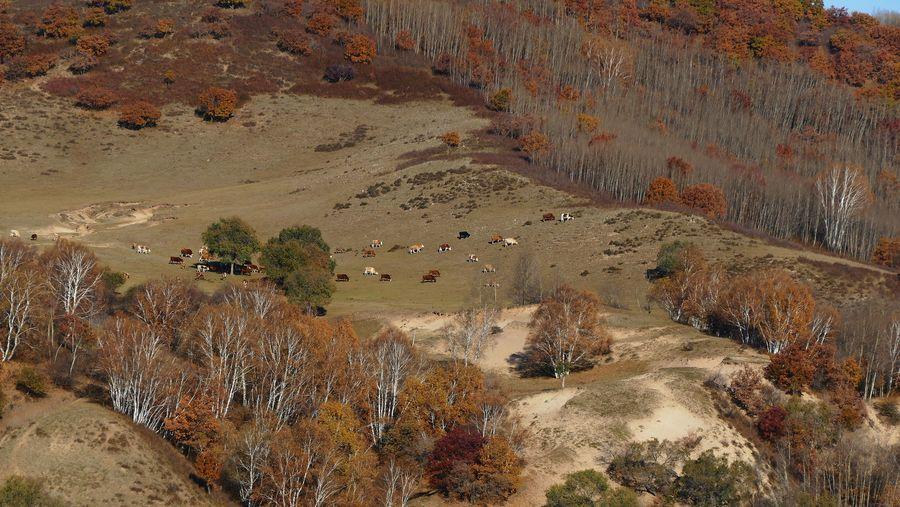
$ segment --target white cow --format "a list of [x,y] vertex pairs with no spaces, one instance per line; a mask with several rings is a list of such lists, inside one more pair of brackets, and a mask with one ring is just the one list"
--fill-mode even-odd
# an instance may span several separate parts
[[379,248],[383,246],[383,244],[382,240],[375,239],[371,241],[370,247],[373,248]]
[[562,222],[573,220],[574,218],[571,214],[567,213],[562,213],[559,220]]
[[506,238],[502,241],[504,242],[504,247],[514,246],[518,245],[518,241],[514,238]]
[[479,261],[478,257],[474,254],[469,254],[467,259],[466,262],[477,262]]
[[374,267],[365,267],[364,270],[363,275],[366,276],[373,276],[378,275],[378,273],[375,269]]
[[19,231],[15,230],[11,230],[10,233],[10,237],[15,238],[19,238],[20,236],[20,235]]

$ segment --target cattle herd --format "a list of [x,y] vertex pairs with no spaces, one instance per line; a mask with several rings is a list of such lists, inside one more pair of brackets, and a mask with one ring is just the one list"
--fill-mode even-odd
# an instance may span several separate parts
[[[502,244],[505,248],[519,245],[518,239],[513,237],[505,237],[499,234],[492,234],[489,239],[488,244]],[[392,282],[391,274],[379,273],[374,266],[366,266],[363,270],[363,277],[379,277],[379,281],[386,282]],[[362,258],[372,258],[376,257],[375,249],[383,246],[383,241],[379,239],[373,239],[367,248],[362,250]],[[421,283],[436,283],[441,273],[434,268],[421,276]],[[425,248],[424,243],[416,243],[408,246],[407,251],[410,255],[421,253]],[[448,243],[441,243],[436,252],[441,253],[449,252],[453,250],[452,246]],[[346,273],[338,273],[334,279],[338,282],[350,282],[350,275]],[[491,264],[484,264],[481,270],[483,274],[496,273],[496,268]],[[561,213],[558,219],[561,222],[567,222],[574,219],[573,215],[568,213]],[[458,231],[457,240],[463,240],[471,238],[471,233],[467,231]],[[479,257],[473,253],[468,253],[466,263],[479,263]],[[546,213],[542,215],[541,221],[554,221],[558,218],[552,213]],[[499,287],[499,283],[494,280],[485,284],[486,287]],[[343,253],[351,250],[337,249],[335,253]]]

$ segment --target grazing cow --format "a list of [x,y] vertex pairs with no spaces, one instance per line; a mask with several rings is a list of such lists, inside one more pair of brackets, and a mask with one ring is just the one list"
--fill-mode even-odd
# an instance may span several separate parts
[[206,280],[203,272],[199,271],[195,274],[194,280]]
[[459,231],[457,240],[458,239],[462,240],[463,239],[467,239],[470,237],[470,233],[467,231]]
[[149,247],[145,245],[139,244],[135,244],[137,245],[133,245],[133,247],[136,251],[137,253],[142,254],[147,254],[151,253],[151,251]]
[[38,236],[36,235],[38,234],[32,233],[30,237],[31,241],[33,241],[37,240]]
[[380,277],[380,281],[385,282],[391,282],[392,280],[392,278],[390,274],[381,274]]
[[477,262],[479,261],[478,257],[474,254],[469,254],[467,258],[466,262]]
[[336,281],[339,282],[349,282],[349,275],[347,274],[337,274],[336,277]]
[[553,213],[544,213],[541,220],[542,221],[546,222],[547,221],[554,221],[555,217]]
[[375,269],[374,267],[365,267],[364,270],[363,274],[366,276],[373,276],[378,275],[378,273]]
[[59,241],[60,239],[60,235],[58,233],[54,233],[53,236],[54,241]]
[[198,264],[196,267],[197,272],[200,273],[208,272],[211,268],[207,265],[203,264]]
[[408,253],[413,254],[415,254],[421,252],[425,247],[425,245],[420,243],[415,244],[411,245],[410,246],[408,250]]
[[496,268],[493,265],[489,264],[485,264],[482,269],[482,273],[492,273],[496,272]]
[[20,236],[19,232],[16,230],[10,230],[10,237],[15,238],[19,238]]
[[192,258],[193,254],[193,250],[189,248],[182,248],[180,252],[181,257],[188,258]]
[[514,246],[518,245],[518,241],[516,239],[512,238],[505,238],[503,241],[503,246],[505,247]]
[[184,264],[184,260],[183,258],[174,256],[170,256],[169,263],[169,264],[176,265],[182,265]]
[[421,284],[422,283],[436,283],[437,279],[438,278],[434,276],[429,274],[426,274],[422,276]]
[[374,257],[376,256],[376,252],[372,249],[364,249],[362,253],[363,258]]
[[441,275],[440,271],[436,269],[433,269],[428,271],[428,274],[435,277],[440,277]]
[[484,284],[484,287],[491,288],[498,288],[500,287],[500,283],[498,282],[488,282]]
[[379,248],[383,246],[383,244],[382,240],[375,239],[371,241],[370,247],[373,248]]
[[444,243],[439,246],[438,251],[440,253],[450,251],[452,250],[451,246],[447,243]]
[[243,266],[247,270],[252,273],[257,273],[261,271],[261,268],[257,265],[254,264],[250,262],[246,262]]
[[562,222],[566,222],[574,219],[574,218],[571,214],[567,213],[562,213],[560,216],[559,220]]
[[494,244],[502,242],[504,239],[501,235],[497,234],[493,234],[490,239],[489,244]]

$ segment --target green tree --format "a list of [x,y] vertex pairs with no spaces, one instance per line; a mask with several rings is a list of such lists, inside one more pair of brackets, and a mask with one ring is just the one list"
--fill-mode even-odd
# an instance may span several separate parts
[[546,507],[638,507],[638,498],[635,492],[627,488],[610,489],[606,477],[601,473],[592,469],[587,469],[568,474],[562,484],[557,484],[548,489],[545,494],[547,499]]
[[661,246],[657,256],[657,272],[662,276],[668,276],[683,268],[683,256],[686,250],[690,248],[695,248],[690,242],[676,241],[665,244]]
[[234,264],[238,262],[245,262],[250,261],[253,254],[258,251],[260,246],[255,232],[251,226],[238,217],[223,218],[209,226],[201,237],[211,253],[216,255],[225,261],[231,263],[231,274],[234,274]]
[[265,267],[269,277],[284,290],[289,299],[294,302],[321,306],[328,302],[334,289],[332,280],[335,264],[330,255],[330,248],[322,237],[321,232],[316,228],[308,226],[285,228],[277,236],[270,239],[262,249],[261,262]]
[[41,481],[34,479],[14,475],[9,477],[0,488],[0,506],[9,507],[54,507],[67,505],[65,503],[48,495]]
[[685,501],[694,505],[711,506],[725,506],[742,504],[746,498],[751,477],[749,466],[739,461],[729,464],[725,457],[716,457],[711,450],[706,450],[696,459],[686,461],[683,466],[682,474],[677,481],[677,488],[678,496]]

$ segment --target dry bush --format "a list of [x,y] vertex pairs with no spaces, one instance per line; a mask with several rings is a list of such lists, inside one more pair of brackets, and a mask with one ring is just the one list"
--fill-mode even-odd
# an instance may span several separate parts
[[98,27],[105,26],[108,22],[108,16],[102,8],[96,7],[85,10],[83,15],[84,19],[83,24],[84,27]]
[[666,204],[676,204],[680,202],[680,197],[676,185],[671,179],[663,177],[658,177],[651,182],[649,186],[645,197],[644,204],[654,206]]
[[872,263],[889,267],[895,267],[900,266],[900,237],[881,237],[878,241],[872,255]]
[[130,9],[132,5],[132,0],[89,0],[87,5],[94,7],[102,8],[107,14],[112,14]]
[[15,24],[4,21],[0,16],[0,63],[11,57],[18,55],[25,49],[25,39]]
[[763,379],[759,372],[749,366],[745,366],[731,376],[731,381],[729,390],[736,403],[744,409],[748,415],[753,416],[764,408],[764,401],[761,392]]
[[329,7],[336,15],[342,18],[346,21],[353,21],[361,18],[364,12],[359,0],[330,0]]
[[57,63],[57,56],[49,53],[43,53],[41,54],[35,54],[18,56],[10,60],[7,65],[6,78],[12,81],[45,75]]
[[347,81],[352,80],[355,76],[355,71],[352,66],[344,64],[333,64],[326,67],[324,77],[328,81],[334,83],[341,81]]
[[175,71],[171,69],[167,69],[163,74],[163,82],[168,85],[174,84],[177,78],[177,75]]
[[153,22],[149,22],[139,31],[139,36],[143,38],[163,38],[174,33],[175,31],[175,24],[173,20],[168,18],[164,18]]
[[197,109],[197,113],[207,120],[216,121],[225,121],[232,117],[237,105],[237,93],[231,90],[215,87],[210,87],[203,91],[198,98],[199,104]]
[[454,148],[459,146],[461,142],[461,137],[459,133],[455,131],[449,131],[440,136],[441,141],[450,148]]
[[487,103],[491,110],[504,112],[509,111],[512,99],[512,91],[508,88],[503,88],[492,94]]
[[324,37],[330,34],[338,23],[338,19],[332,15],[322,11],[317,11],[308,19],[306,31],[313,34]]
[[83,74],[89,71],[99,65],[99,60],[96,56],[88,54],[80,54],[73,58],[68,68],[73,74]]
[[410,51],[416,48],[416,42],[409,30],[403,30],[397,33],[395,40],[395,47],[399,50],[406,51]]
[[590,134],[596,131],[599,127],[600,121],[597,117],[584,113],[580,113],[577,117],[578,127],[579,131],[585,133]]
[[216,5],[223,8],[230,8],[232,9],[243,8],[249,5],[250,0],[217,0]]
[[350,37],[344,47],[344,58],[354,63],[367,64],[371,64],[376,54],[376,42],[371,38],[361,34],[357,34]]
[[538,131],[533,131],[520,137],[520,150],[527,154],[530,161],[534,161],[543,156],[549,154],[551,148],[549,138],[544,134]]
[[136,130],[148,127],[155,127],[161,116],[160,110],[153,105],[145,101],[136,101],[123,106],[120,110],[119,125],[125,128]]
[[289,17],[298,18],[302,17],[303,10],[304,0],[285,0],[282,8],[282,12]]
[[433,73],[439,75],[449,75],[452,71],[454,63],[454,59],[452,55],[448,53],[440,53],[435,59],[432,68]]
[[277,47],[282,51],[295,55],[308,56],[312,52],[309,39],[301,30],[289,30],[280,33],[277,43]]
[[53,4],[46,8],[41,15],[37,23],[36,28],[38,34],[50,38],[69,38],[77,35],[82,31],[82,27],[77,10],[71,7],[58,4]]
[[90,86],[79,91],[76,96],[75,104],[80,107],[93,110],[102,110],[107,109],[115,104],[118,99],[116,93],[111,90],[97,86]]
[[105,35],[99,34],[97,35],[86,35],[79,38],[76,43],[76,48],[81,54],[99,57],[108,53],[111,43],[109,37]]

